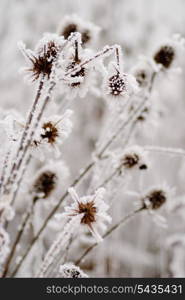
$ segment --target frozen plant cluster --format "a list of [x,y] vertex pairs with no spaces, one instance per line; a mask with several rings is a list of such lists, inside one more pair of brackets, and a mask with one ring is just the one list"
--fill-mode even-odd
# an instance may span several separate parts
[[[147,19],[149,8],[144,0],[140,2],[145,8],[143,15],[143,21],[139,20],[140,12],[135,0],[113,1],[109,0],[103,24],[102,15],[107,2],[103,0],[101,4],[96,0],[90,5],[85,0],[56,2],[56,6],[49,0],[44,3],[34,1],[22,3],[16,0],[10,7],[8,19],[16,6],[15,15],[21,22],[16,25],[20,30],[16,36],[11,24],[8,33],[2,25],[1,35],[3,52],[0,57],[5,72],[1,74],[2,104],[0,108],[0,127],[2,140],[0,151],[0,277],[53,277],[66,278],[103,277],[185,277],[185,241],[184,230],[185,226],[184,177],[185,168],[184,113],[185,109],[183,77],[184,73],[185,33],[171,17],[174,7],[169,5],[169,10],[166,16],[171,22],[169,28],[162,36],[160,30],[163,26],[161,14],[157,21]],[[175,7],[183,9],[184,4],[178,0]],[[34,36],[30,28],[37,19]],[[44,20],[38,14],[39,8],[45,16]],[[3,9],[7,10],[6,1],[2,1]],[[12,57],[16,63],[10,64]],[[27,15],[28,25],[24,24]],[[62,17],[59,8],[64,11]],[[53,18],[48,12],[53,11]]]

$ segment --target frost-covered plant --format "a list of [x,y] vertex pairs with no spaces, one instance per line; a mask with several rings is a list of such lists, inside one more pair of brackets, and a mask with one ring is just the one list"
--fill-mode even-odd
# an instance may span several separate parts
[[[162,121],[169,115],[168,106],[162,105],[158,99],[160,95],[160,86],[168,80],[168,75],[180,65],[185,40],[177,35],[159,45],[150,57],[142,57],[128,70],[124,46],[123,53],[120,45],[105,46],[98,50],[97,37],[101,33],[99,27],[76,16],[76,15],[64,17],[58,29],[58,33],[48,33],[44,35],[33,50],[28,49],[23,42],[17,43],[27,62],[27,66],[22,70],[27,80],[37,89],[35,98],[27,115],[10,110],[0,111],[2,139],[0,186],[0,269],[2,277],[24,276],[74,278],[86,277],[103,266],[106,275],[119,275],[120,254],[110,256],[107,237],[111,238],[109,242],[121,245],[123,238],[127,244],[130,244],[130,237],[126,236],[125,224],[129,219],[134,219],[130,225],[133,233],[141,228],[138,237],[146,243],[147,226],[142,225],[141,217],[145,221],[147,211],[158,224],[165,226],[169,211],[168,207],[174,195],[167,185],[155,185],[156,180],[162,160],[152,161],[157,154],[163,156],[167,159],[172,155],[182,158],[185,154],[184,149],[167,148],[153,145],[154,127],[155,122],[165,130]],[[178,240],[174,239],[170,244],[172,258],[169,268],[171,273],[177,274],[178,262],[174,258],[176,252],[181,253],[183,237]],[[85,148],[83,139],[87,131],[90,158],[88,163],[81,168],[81,158],[86,159]],[[101,244],[104,252],[100,249],[96,256],[91,256],[90,264],[85,262],[86,255]],[[137,200],[137,209],[132,208],[131,193]],[[96,105],[104,108],[93,115],[93,111]],[[153,146],[145,146],[145,140],[149,141]],[[79,268],[80,263],[88,275]],[[140,250],[134,243],[134,251]],[[96,133],[93,141],[92,131]],[[71,106],[75,117],[71,118],[72,113]],[[132,260],[123,263],[132,264]],[[89,107],[94,108],[88,113]],[[96,121],[93,125],[92,116]],[[133,238],[136,244],[137,236]],[[164,217],[157,212],[164,213]],[[82,114],[79,118],[79,110]],[[79,166],[81,170],[77,173]]]

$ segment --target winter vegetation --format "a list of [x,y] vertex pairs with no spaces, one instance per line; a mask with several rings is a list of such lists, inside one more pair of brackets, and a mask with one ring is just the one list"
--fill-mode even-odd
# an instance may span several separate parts
[[185,157],[184,119],[185,115],[184,59],[185,51],[185,21],[184,17],[185,5],[184,0],[115,0],[55,0],[36,1],[20,0],[7,1],[2,0],[0,15],[1,66],[0,81],[1,98],[0,111],[0,128],[1,132],[0,161],[0,277],[49,277],[66,278],[101,277],[185,277],[185,193],[184,189]]

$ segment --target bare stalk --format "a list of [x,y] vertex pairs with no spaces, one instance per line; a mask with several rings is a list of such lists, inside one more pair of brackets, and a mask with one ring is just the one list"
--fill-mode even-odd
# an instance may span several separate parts
[[185,150],[183,149],[168,148],[164,147],[154,146],[146,146],[143,148],[147,151],[152,152],[156,152],[164,154],[169,154],[179,156],[185,156]]
[[4,268],[3,274],[2,276],[3,278],[6,277],[7,274],[9,269],[10,264],[14,256],[16,249],[17,245],[19,242],[23,233],[24,233],[25,228],[28,221],[30,217],[32,210],[32,209],[24,216],[23,221],[20,228],[17,233],[17,235],[13,244],[10,252],[5,265]]
[[[112,226],[103,236],[104,239],[109,236],[117,229],[122,225],[123,225],[137,214],[145,209],[142,207],[132,212],[126,216],[122,218],[119,222]],[[98,243],[94,243],[94,244],[90,246],[90,247],[86,249],[79,259],[75,262],[75,265],[80,265],[81,262],[83,262],[85,258],[95,247],[99,245]]]
[[6,183],[6,188],[5,192],[8,193],[8,187],[12,182],[13,179],[12,176],[14,177],[14,173],[16,169],[17,166],[16,159],[19,158],[20,154],[24,147],[24,143],[29,132],[29,129],[35,112],[38,104],[39,99],[40,99],[44,83],[44,78],[42,77],[39,83],[35,99],[32,106],[27,119],[24,131],[23,131],[21,139],[15,156],[15,160],[10,171],[10,174],[8,179]]

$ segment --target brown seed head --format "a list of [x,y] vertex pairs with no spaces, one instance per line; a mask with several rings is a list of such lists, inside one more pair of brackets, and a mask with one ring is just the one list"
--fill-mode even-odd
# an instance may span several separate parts
[[89,30],[87,29],[83,31],[79,30],[78,25],[74,23],[70,23],[72,24],[69,24],[65,27],[61,33],[61,35],[63,35],[66,40],[71,34],[72,33],[78,32],[81,33],[82,44],[86,44],[91,39]]
[[126,86],[125,81],[122,77],[121,78],[119,74],[118,74],[111,76],[109,79],[109,81],[108,86],[109,86],[111,95],[116,96],[120,95],[123,91],[126,91]]
[[84,213],[84,215],[81,221],[82,224],[85,224],[90,226],[91,223],[95,222],[95,217],[97,210],[95,206],[94,201],[89,201],[91,202],[84,203],[86,204],[79,202],[78,207],[78,213]]
[[169,46],[165,46],[161,47],[159,51],[154,55],[154,59],[156,63],[163,65],[164,68],[169,68],[173,61],[175,56],[175,53],[173,47]]
[[51,144],[55,143],[56,139],[58,136],[58,130],[55,125],[51,122],[46,122],[48,123],[43,123],[45,124],[41,127],[44,129],[44,133],[40,135],[42,139],[47,139],[47,142]]
[[123,157],[122,162],[122,164],[125,168],[130,169],[139,163],[139,156],[135,153],[131,154],[127,154]]
[[38,54],[38,56],[32,56],[30,59],[32,63],[32,68],[31,68],[27,70],[33,73],[33,80],[37,80],[41,74],[48,77],[49,79],[52,70],[53,64],[54,61],[56,60],[59,49],[57,45],[52,41],[47,44],[47,45],[44,46],[43,53]]
[[[50,171],[45,171],[38,177],[34,184],[34,190],[35,194],[43,194],[42,198],[47,198],[51,193],[54,189],[56,185],[56,181],[57,177],[56,174]],[[36,195],[34,199],[35,201],[40,198],[37,196]]]
[[[166,195],[164,191],[160,190],[154,190],[145,197],[144,200],[148,200],[151,206],[151,208],[155,210],[160,208],[166,201],[167,199],[166,200]],[[144,202],[144,208],[147,208],[146,204]]]

